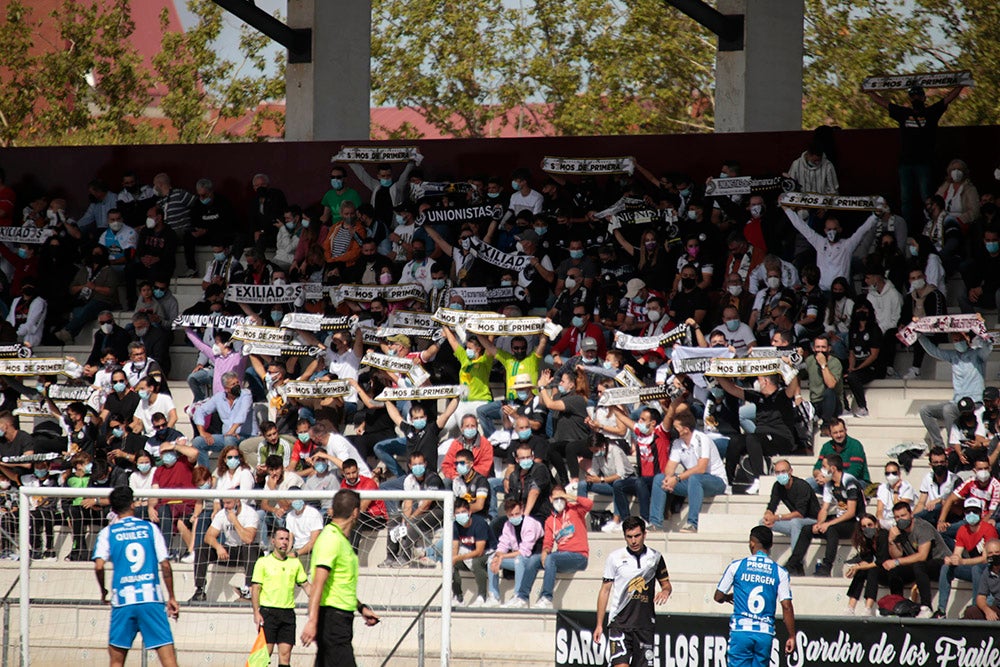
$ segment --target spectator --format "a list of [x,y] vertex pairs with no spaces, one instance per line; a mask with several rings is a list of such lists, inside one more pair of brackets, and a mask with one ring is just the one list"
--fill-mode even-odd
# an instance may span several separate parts
[[133,330],[132,328],[133,341],[141,344],[143,349],[149,352],[152,357],[158,361],[163,372],[169,374],[171,366],[169,352],[169,340],[167,334],[158,327],[153,327],[150,316],[142,312],[136,312],[132,318]]
[[22,282],[19,295],[12,300],[6,320],[15,330],[17,342],[34,346],[41,345],[48,308],[46,300],[38,295],[34,279]]
[[156,360],[148,356],[145,344],[137,341],[128,342],[126,359],[130,360],[122,366],[126,376],[129,386],[136,387],[141,380],[147,377],[152,377],[153,379],[162,378],[164,372]]
[[[304,484],[303,478],[294,472],[287,470],[283,467],[283,461],[277,455],[271,455],[265,461],[265,472],[263,489],[273,491],[285,491],[302,488]],[[282,499],[273,502],[269,499],[261,499],[260,508],[256,510],[259,521],[259,531],[262,543],[266,543],[268,529],[285,526],[285,517],[291,506],[289,501]]]
[[[942,315],[946,313],[946,298],[943,292],[933,283],[929,281],[925,272],[919,268],[912,268],[909,273],[909,283],[910,289],[904,300],[900,322],[903,323],[923,317]],[[919,379],[921,369],[926,353],[922,345],[912,346],[913,358],[911,367],[901,378],[905,380],[912,380]],[[944,280],[943,272],[939,278]]]
[[346,171],[344,167],[334,164],[331,169],[330,188],[323,196],[321,202],[323,210],[320,220],[323,225],[341,222],[341,205],[344,201],[348,201],[356,207],[361,205],[361,199],[356,190],[346,186]]
[[794,180],[799,184],[801,191],[828,194],[836,194],[839,190],[839,182],[834,164],[827,158],[819,144],[812,144],[792,163],[786,175]]
[[952,554],[944,558],[944,566],[941,570],[938,583],[939,590],[938,603],[933,618],[945,618],[950,597],[952,580],[956,579],[971,582],[973,592],[979,590],[981,579],[988,567],[984,545],[999,538],[995,527],[982,519],[984,504],[979,498],[970,497],[965,500],[963,508],[965,522],[958,530],[955,546]]
[[[392,176],[392,166],[387,163],[378,164],[376,170],[377,178],[373,178],[361,164],[352,162],[348,164],[352,171],[365,187],[371,191],[370,205],[374,208],[374,218],[387,226],[393,219],[393,207],[402,204],[408,192],[410,174],[418,163],[414,160],[408,160],[395,182]],[[357,205],[361,205],[360,200]]]
[[285,527],[290,533],[293,539],[293,543],[289,555],[294,558],[300,558],[310,555],[314,544],[324,525],[324,520],[318,509],[310,505],[303,499],[294,499],[290,501],[290,510],[285,516]]
[[107,214],[107,227],[98,235],[98,243],[107,249],[109,266],[122,273],[126,266],[133,261],[137,245],[138,235],[134,228],[125,225],[122,212],[116,209],[110,209]]
[[894,346],[883,345],[886,339],[871,312],[871,306],[867,301],[861,300],[855,304],[847,339],[848,347],[848,367],[844,379],[850,389],[854,401],[853,416],[860,418],[868,416],[867,400],[865,388],[873,379],[879,379],[885,375],[885,365],[880,363],[883,352],[888,353]]
[[235,213],[228,200],[216,192],[213,182],[207,178],[200,178],[195,185],[197,200],[190,205],[190,226],[183,235],[184,253],[188,271],[185,277],[196,277],[198,274],[195,262],[195,246],[233,245],[233,257],[239,257],[242,253],[243,241],[238,238]]
[[260,436],[244,440],[240,445],[240,450],[249,464],[256,467],[256,475],[264,474],[264,463],[269,456],[276,455],[282,458],[283,466],[287,468],[290,462],[291,453],[294,446],[295,438],[290,435],[281,434],[275,422],[268,420],[263,420],[259,427]]
[[527,608],[529,591],[523,592],[524,575],[528,567],[528,563],[534,559],[539,559],[543,543],[544,529],[540,522],[524,512],[523,503],[515,498],[506,498],[504,504],[506,519],[496,549],[489,563],[488,583],[489,591],[487,606],[493,606],[500,602],[499,577],[501,570],[514,571],[514,590],[504,607],[509,608]]
[[452,481],[452,489],[456,497],[463,499],[467,502],[471,513],[489,521],[489,512],[491,505],[496,506],[491,501],[491,487],[487,475],[483,475],[474,468],[474,453],[467,449],[462,449],[455,456],[455,469],[456,475]]
[[[515,456],[517,467],[506,476],[504,487],[504,496],[518,501],[522,506],[524,515],[532,517],[541,524],[547,519],[552,509],[549,502],[552,486],[552,478],[548,467],[534,451],[528,442],[522,441],[516,445]],[[525,594],[524,599],[529,599]]]
[[[160,456],[161,464],[155,468],[152,484],[152,489],[195,489],[193,474],[199,451],[185,443],[182,437],[175,440],[161,442],[155,456]],[[150,498],[147,506],[149,521],[158,524],[169,550],[174,533],[175,522],[191,515],[196,503],[192,500],[162,499]],[[206,522],[199,522],[196,526],[195,541],[197,545],[202,544]],[[164,431],[167,427],[161,416],[157,421],[158,431]]]
[[937,525],[942,507],[948,496],[962,483],[958,475],[948,469],[947,457],[944,449],[940,447],[935,447],[930,450],[928,457],[931,469],[924,477],[919,488],[919,493],[914,512],[915,516]]
[[230,333],[221,329],[214,329],[214,344],[209,346],[189,329],[185,331],[187,338],[196,349],[205,356],[211,369],[205,367],[192,371],[187,380],[193,396],[193,402],[198,403],[205,400],[208,395],[207,390],[210,386],[213,395],[224,391],[222,377],[227,373],[233,372],[239,377],[245,373],[248,358],[236,351]]
[[[59,500],[55,497],[29,496],[31,560],[43,560],[54,561],[57,557],[54,540],[54,529]],[[58,485],[57,476],[53,475],[48,461],[34,461],[29,472],[19,476],[14,469],[5,465],[0,469],[10,480],[23,488],[46,487],[54,487]]]
[[[476,336],[484,349],[484,357],[496,359],[505,370],[505,395],[503,401],[492,400],[477,409],[477,417],[484,436],[488,438],[494,433],[496,420],[502,420],[503,414],[510,418],[512,407],[509,403],[516,401],[526,401],[538,380],[539,368],[549,339],[543,334],[539,339],[537,347],[529,355],[527,339],[523,336],[513,336],[510,340],[510,351],[498,349],[493,340],[486,336]],[[519,395],[524,392],[524,399]]]
[[994,457],[990,457],[987,449],[989,442],[985,424],[978,418],[976,404],[969,397],[965,397],[958,402],[958,417],[950,429],[948,441],[950,448],[948,459],[949,468],[956,472],[971,469],[972,465],[976,460],[987,459],[992,465]]
[[562,486],[554,486],[550,498],[553,513],[545,520],[543,547],[538,562],[530,561],[522,583],[522,592],[529,594],[539,568],[544,569],[543,584],[534,609],[552,609],[556,575],[560,572],[569,572],[585,570],[589,559],[589,548],[585,515],[593,508],[593,502],[585,497],[571,497]]
[[1000,481],[993,477],[990,471],[993,464],[988,460],[980,459],[975,462],[973,477],[958,486],[945,500],[940,513],[937,524],[938,531],[953,536],[961,524],[960,521],[949,525],[949,519],[953,505],[970,497],[978,498],[984,502],[984,508],[991,518],[1000,508]]
[[875,615],[880,576],[885,576],[880,564],[888,554],[887,532],[879,527],[878,519],[870,514],[863,514],[855,531],[852,542],[857,554],[845,566],[845,577],[852,579],[848,591],[848,615],[855,615],[857,604],[863,593],[865,600],[864,613],[868,616]]
[[[408,499],[402,502],[401,514],[390,518],[386,560],[378,567],[404,567],[412,560],[414,546],[419,542],[427,543],[435,530],[440,527],[443,517],[443,508],[439,502],[432,500],[414,500]],[[427,468],[426,460],[423,454],[415,451],[411,453],[409,458],[410,472],[404,483],[404,491],[439,491],[445,488],[440,476]]]
[[831,439],[822,445],[817,459],[813,467],[812,479],[808,480],[813,489],[817,492],[821,492],[824,481],[824,461],[830,454],[836,454],[840,456],[844,465],[844,471],[865,485],[870,484],[870,475],[867,464],[867,457],[862,443],[849,435],[846,423],[843,419],[837,418],[831,423],[830,432]]
[[140,400],[135,411],[135,418],[141,422],[145,435],[150,438],[159,430],[157,415],[163,415],[165,422],[164,427],[173,429],[177,421],[177,413],[172,399],[169,394],[161,393],[161,386],[158,380],[151,376],[147,376],[138,382],[136,389]]
[[1000,618],[1000,539],[988,541],[985,546],[988,568],[974,593],[973,604],[964,610],[962,618],[969,620],[983,620],[995,622]]
[[250,588],[254,566],[261,554],[257,539],[258,517],[253,508],[237,499],[224,499],[222,503],[223,509],[214,516],[202,542],[196,546],[194,570],[195,591],[190,602],[203,602],[208,599],[205,590],[207,567],[212,562],[223,562],[229,566],[242,567],[244,571],[244,585],[236,591],[242,599],[249,600],[251,593]]
[[[365,237],[365,231],[363,225],[356,219],[356,207],[346,200],[340,204],[340,214],[341,220],[333,225],[323,241],[325,259],[328,264],[334,264],[345,269],[354,266],[361,253],[361,246]],[[327,277],[331,276],[331,271],[342,271],[336,267],[327,273]]]
[[253,233],[253,240],[256,247],[262,251],[266,247],[272,247],[275,243],[275,221],[280,219],[288,207],[286,196],[282,190],[271,186],[271,181],[269,175],[264,173],[256,173],[251,180],[251,187],[255,195],[249,203],[250,219],[250,227]]
[[227,446],[220,453],[213,486],[216,490],[231,490],[252,491],[255,486],[255,475],[247,463],[238,447],[232,446]]
[[987,227],[983,233],[983,246],[975,247],[972,257],[961,263],[960,270],[965,288],[964,294],[960,294],[959,303],[963,312],[978,312],[995,309],[1000,302],[997,295],[1000,291],[1000,278],[997,274],[1000,269],[1000,230],[995,227]]
[[[210,400],[196,407],[193,419],[195,429],[200,434],[191,443],[199,452],[198,461],[200,465],[208,465],[210,453],[221,451],[226,447],[238,447],[241,441],[256,434],[256,424],[252,418],[250,408],[253,399],[248,392],[243,394],[239,376],[231,372],[223,375],[221,379],[224,391],[215,393]],[[221,421],[221,432],[216,434],[210,433],[208,429],[208,418],[216,413]]]
[[[591,321],[590,312],[585,307],[579,306],[573,308],[571,325],[565,328],[551,350],[554,364],[560,365],[574,357],[583,355],[585,342],[592,341],[595,357],[603,357],[606,352],[605,338],[600,326]],[[588,342],[586,347],[590,348],[592,344]]]
[[887,530],[894,524],[893,509],[898,502],[905,502],[913,508],[916,498],[916,494],[911,484],[901,477],[899,464],[891,460],[884,468],[884,482],[878,485],[876,492],[876,515],[882,527]]
[[881,566],[888,572],[890,592],[895,595],[902,594],[904,584],[915,583],[919,593],[919,601],[921,606],[930,608],[932,602],[930,585],[933,580],[939,577],[945,559],[950,553],[941,536],[932,525],[921,519],[914,518],[909,504],[901,500],[892,508],[896,523],[889,531],[888,540],[889,557]]
[[85,212],[76,222],[76,227],[89,237],[94,238],[108,228],[108,213],[116,207],[118,198],[116,194],[112,192],[106,183],[99,179],[94,179],[87,184],[89,204]]
[[459,422],[464,426],[467,416],[475,417],[477,410],[483,407],[493,399],[489,378],[494,362],[494,357],[488,354],[484,345],[477,336],[469,336],[463,346],[449,327],[443,327],[441,330],[459,364],[459,383],[468,390],[460,405],[444,429],[452,433]]
[[831,355],[831,347],[829,339],[825,334],[821,334],[814,339],[812,346],[813,354],[805,360],[805,368],[808,375],[808,385],[810,398],[816,414],[821,417],[822,424],[821,435],[829,435],[831,421],[840,415],[843,403],[843,368],[839,359]]
[[477,588],[477,597],[470,603],[469,607],[498,606],[499,599],[491,599],[488,605],[487,565],[496,549],[497,541],[486,519],[470,510],[469,502],[464,498],[455,499],[455,519],[452,560],[455,566],[452,573],[453,604],[462,605],[464,597],[460,573],[462,569],[469,569],[474,575]]
[[456,466],[458,454],[464,450],[472,453],[474,470],[484,477],[489,477],[493,468],[493,446],[486,438],[479,433],[477,421],[474,415],[468,414],[461,420],[461,431],[459,436],[451,441],[441,462],[440,469],[442,476],[450,480],[455,480],[457,476],[457,470]]
[[323,458],[340,471],[345,460],[354,459],[357,463],[361,473],[366,476],[372,476],[372,472],[365,461],[361,457],[356,448],[328,422],[324,421],[318,421],[310,428],[309,433],[312,442],[319,444],[319,448],[313,455],[311,461],[313,465]]
[[275,238],[276,250],[271,261],[279,267],[286,271],[290,270],[295,260],[295,254],[304,230],[302,209],[298,205],[285,206],[278,222],[271,220],[261,222],[268,225],[259,231],[260,238],[264,238],[268,235]]
[[945,179],[935,193],[942,197],[945,203],[945,211],[948,217],[952,219],[964,230],[970,228],[972,223],[980,218],[980,196],[976,187],[969,179],[970,172],[967,163],[960,159],[952,159],[947,166]]
[[191,222],[191,207],[196,201],[194,195],[180,188],[174,188],[168,175],[163,172],[155,176],[153,180],[153,189],[158,197],[157,205],[163,212],[164,222],[174,233],[177,238],[183,236],[189,229]]
[[120,280],[119,273],[107,265],[107,250],[102,246],[95,246],[87,256],[87,262],[77,272],[71,283],[69,292],[77,305],[73,308],[70,319],[63,328],[55,332],[55,336],[66,345],[70,345],[86,325],[97,318],[98,314],[104,310],[113,310],[118,303],[118,288]]
[[[791,552],[784,566],[792,576],[804,576],[804,563],[805,554],[810,542],[811,528],[816,522],[820,507],[814,491],[804,479],[794,476],[792,466],[787,459],[779,459],[773,463],[776,481],[771,490],[771,494],[761,523],[776,532],[790,537]],[[779,503],[785,504],[788,513],[777,513]]]
[[831,454],[826,457],[822,475],[826,482],[823,489],[823,504],[817,516],[817,521],[812,527],[812,535],[822,535],[826,542],[825,554],[816,567],[815,577],[830,577],[840,540],[852,537],[857,526],[859,513],[864,504],[864,490],[857,479],[844,471],[843,460],[840,455]]
[[969,397],[975,402],[981,401],[985,385],[985,364],[993,349],[992,342],[972,338],[968,332],[955,332],[950,334],[950,338],[954,345],[954,350],[941,349],[922,333],[918,340],[924,350],[933,357],[950,364],[953,390],[953,400],[948,402],[926,405],[920,409],[919,414],[927,431],[930,447],[945,445],[941,436],[941,426],[949,431],[959,415],[957,404],[962,397]]
[[817,264],[820,270],[819,287],[825,291],[830,291],[833,280],[839,276],[850,276],[850,261],[853,253],[868,232],[874,225],[874,220],[870,219],[849,237],[844,237],[840,221],[835,211],[828,213],[824,223],[824,235],[817,234],[803,221],[795,210],[784,206],[787,218],[809,244],[815,248],[817,255]]
[[[386,527],[387,515],[385,502],[381,500],[362,499],[358,521],[351,535],[352,548],[357,552],[365,533],[376,532]],[[378,490],[378,484],[370,477],[360,476],[357,461],[348,459],[344,461],[341,470],[343,477],[343,487],[358,491]],[[314,469],[316,474],[309,477],[306,482],[306,488],[311,489],[310,484],[324,475],[325,470],[321,470],[319,466],[324,466],[326,462],[318,462]],[[328,517],[332,512],[328,502],[324,501],[328,506],[324,508]]]
[[613,496],[615,500],[613,518],[602,527],[602,532],[615,532],[620,529],[622,521],[629,516],[629,507],[621,501],[627,500],[624,493],[615,494],[614,485],[623,480],[634,478],[636,469],[620,446],[609,446],[608,438],[599,433],[592,433],[588,441],[591,464],[583,480],[578,483],[577,495],[587,497],[589,492],[609,496]]
[[582,452],[589,434],[589,430],[585,423],[589,393],[588,383],[582,371],[578,371],[574,374],[564,372],[554,390],[550,387],[553,377],[551,370],[547,369],[539,376],[539,396],[544,407],[553,413],[553,437],[549,444],[548,460],[555,468],[560,480],[564,485],[570,482],[579,482],[579,464],[575,453]]
[[[895,351],[896,329],[900,318],[902,306],[902,297],[893,284],[885,279],[884,270],[881,264],[870,264],[866,269],[865,281],[870,290],[867,296],[875,322],[884,336],[879,356],[876,361],[876,365],[880,372],[887,371],[894,375],[893,369]],[[855,305],[855,312],[860,308],[860,303]]]

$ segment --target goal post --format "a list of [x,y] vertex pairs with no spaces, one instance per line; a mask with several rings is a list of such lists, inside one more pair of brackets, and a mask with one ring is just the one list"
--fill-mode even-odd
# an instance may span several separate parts
[[[30,497],[49,497],[63,499],[90,498],[106,498],[112,489],[100,489],[53,487],[21,487],[18,491],[20,570],[19,584],[20,588],[19,621],[21,667],[29,667],[31,663],[31,533]],[[451,588],[453,565],[451,544],[454,537],[454,494],[450,491],[377,491],[359,491],[362,499],[402,502],[406,500],[439,501],[443,509],[442,524],[440,529],[441,541],[445,548],[441,549],[440,590],[440,666],[449,666],[451,654],[452,599]],[[232,499],[249,500],[292,501],[296,500],[315,501],[329,500],[332,496],[331,491],[315,491],[295,490],[283,491],[255,490],[251,491],[199,489],[147,489],[136,495],[137,499],[157,498],[183,500],[204,500],[208,504],[216,500]],[[362,600],[376,609],[392,606],[379,604],[379,601]],[[175,643],[179,650],[183,649],[184,636],[176,636]],[[44,567],[43,563],[36,563],[33,567]],[[92,576],[88,570],[88,581],[92,581]],[[362,636],[356,632],[356,641]]]

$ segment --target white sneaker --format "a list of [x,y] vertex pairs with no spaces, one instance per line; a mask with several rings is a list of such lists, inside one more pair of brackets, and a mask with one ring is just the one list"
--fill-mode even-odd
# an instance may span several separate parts
[[847,616],[852,616],[856,615],[856,611],[855,608],[849,607],[848,607],[843,611],[842,615]]
[[863,418],[869,416],[869,412],[867,408],[862,407],[858,406],[860,407],[855,407],[853,411],[853,415],[858,418]]
[[482,606],[489,608],[496,608],[500,606],[500,599],[490,593],[485,602]]
[[614,533],[619,531],[621,527],[620,523],[613,521],[609,521],[603,525],[601,529],[601,533]]
[[515,595],[503,605],[504,608],[511,609],[521,609],[528,608],[528,601]]
[[750,486],[749,485],[745,491],[745,495],[758,495],[760,491],[759,480],[755,479]]
[[480,608],[486,606],[486,602],[482,596],[477,596],[468,606],[471,608]]
[[179,559],[179,562],[186,564],[190,564],[194,562],[195,556],[194,551],[189,552]]
[[919,379],[920,375],[920,369],[916,367],[910,367],[906,373],[902,377],[903,380],[912,380]]
[[922,605],[919,612],[915,618],[930,618],[934,615],[932,609],[928,606]]
[[553,605],[551,600],[543,597],[539,597],[536,602],[533,606],[534,609],[553,609]]

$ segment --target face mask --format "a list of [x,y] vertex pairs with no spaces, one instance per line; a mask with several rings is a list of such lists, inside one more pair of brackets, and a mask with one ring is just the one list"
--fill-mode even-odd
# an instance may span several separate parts
[[898,482],[900,478],[898,474],[889,473],[885,475],[886,483],[890,485],[894,485]]
[[145,474],[149,472],[151,468],[151,464],[147,463],[143,463],[141,464],[137,464],[137,469],[140,473]]
[[164,465],[168,467],[172,466],[176,463],[177,459],[177,455],[173,452],[167,452],[162,455],[162,460]]
[[696,246],[692,247],[687,247],[686,250],[688,255],[693,258],[699,254],[700,250],[700,246]]
[[210,481],[200,485],[198,488],[202,490],[207,490],[212,488]]
[[23,248],[19,248],[18,247],[17,252],[18,257],[22,259],[26,259],[28,255],[28,253],[27,249]]
[[208,205],[212,202],[212,198],[210,197],[204,197],[206,198],[202,198],[198,201],[204,205]]
[[875,537],[877,530],[875,527],[863,527],[862,530],[863,535],[868,539],[872,539]]
[[87,463],[84,468],[85,472],[85,474],[90,475],[92,472],[93,468],[93,464],[91,463]]
[[137,337],[141,338],[145,336],[148,332],[148,327],[136,327],[134,331]]
[[560,395],[564,395],[570,392],[571,389],[562,385],[558,385],[557,388]]
[[584,325],[584,318],[580,316],[573,316],[571,322],[574,327],[578,328],[582,328]]
[[296,228],[296,224],[294,221],[292,222],[285,222],[285,227],[288,231],[292,231]]
[[517,527],[521,525],[523,521],[523,515],[513,517],[509,517],[508,520],[509,523],[514,526]]
[[896,525],[901,531],[905,531],[909,529],[912,523],[912,519],[896,519]]
[[659,362],[658,362],[654,360],[649,360],[646,365],[651,369],[654,370],[659,367]]
[[832,478],[832,474],[829,470],[825,468],[821,468],[820,473],[821,478],[825,480],[829,480]]
[[960,353],[964,353],[964,352],[968,351],[969,347],[967,341],[959,341],[954,344],[955,350]]
[[647,435],[652,431],[651,427],[647,422],[637,421],[636,426],[640,433]]
[[607,370],[611,370],[613,368],[613,364],[609,361],[606,361],[602,362],[602,367]]
[[995,254],[1000,251],[1000,242],[990,241],[992,242],[986,242],[985,246],[987,250],[990,254]]
[[154,298],[158,300],[163,299],[166,293],[165,289],[154,288],[153,292]]
[[330,183],[331,187],[335,190],[339,190],[343,189],[344,185],[343,179],[339,178],[331,178]]
[[240,396],[241,394],[241,387],[238,385],[233,387],[229,391],[230,395],[234,397],[235,398]]
[[465,349],[468,357],[470,359],[475,359],[478,355],[478,351],[474,348],[470,347],[466,347]]
[[474,428],[463,428],[462,432],[465,439],[470,440],[476,437],[478,433],[478,429]]
[[727,287],[727,291],[733,296],[737,297],[742,294],[742,285],[731,285]]
[[577,284],[576,278],[571,277],[567,277],[564,282],[566,289],[573,289]]
[[501,193],[497,192],[488,192],[486,196],[490,199],[495,199],[499,197]]
[[947,465],[939,465],[931,467],[935,475],[940,477],[945,475],[948,470]]
[[527,401],[531,395],[530,391],[518,390],[517,392],[517,396],[520,401]]
[[682,288],[686,290],[691,290],[695,288],[697,283],[695,278],[681,278],[681,284]]
[[515,180],[511,182],[511,185],[512,189],[516,191],[521,189],[519,182]]
[[698,214],[697,216],[697,211],[693,210],[688,210],[687,213],[687,217],[689,221],[693,221],[697,220]]
[[713,387],[711,390],[711,395],[716,399],[721,399],[724,395],[724,390],[720,387]]
[[579,259],[583,258],[584,254],[584,250],[569,250],[569,254],[572,259]]
[[443,289],[446,285],[446,279],[432,279],[432,287],[438,290]]
[[112,428],[112,433],[113,437],[120,439],[124,437],[125,433],[123,428],[118,427]]
[[838,234],[837,230],[826,230],[826,236],[829,242],[832,243],[836,241]]
[[48,469],[34,469],[34,473],[37,478],[42,479],[48,476]]
[[412,474],[416,477],[423,477],[426,472],[426,465],[422,464],[415,464],[411,466],[411,470]]
[[455,520],[459,525],[464,526],[468,525],[470,521],[470,514],[466,512],[455,513]]
[[734,320],[726,320],[725,323],[726,327],[729,331],[734,332],[739,329],[741,322],[740,320],[736,319]]
[[226,464],[230,470],[234,470],[240,466],[239,458],[235,457],[230,458],[226,457]]
[[110,230],[115,233],[120,232],[124,224],[121,222],[110,222],[109,225]]
[[763,210],[763,206],[758,204],[759,205],[752,205],[750,208],[750,212],[752,217],[757,218],[761,217]]
[[139,390],[138,393],[141,399],[145,401],[148,401],[150,397],[151,393],[147,390]]
[[553,508],[557,514],[563,512],[566,507],[566,503],[565,499],[560,498],[552,501]]
[[776,480],[781,486],[786,486],[790,480],[790,473],[780,473],[776,475]]
[[460,246],[462,250],[468,251],[471,246],[471,238],[461,238],[460,241]]
[[981,469],[975,471],[975,477],[978,482],[985,483],[991,479],[991,475],[989,469]]
[[393,182],[391,178],[384,178],[379,180],[379,182],[382,187],[387,188],[392,186]]
[[923,289],[926,285],[926,281],[923,279],[916,279],[911,282],[911,290],[915,291]]
[[778,289],[781,284],[780,278],[775,276],[770,276],[766,278],[766,283],[769,289]]
[[[393,277],[391,273],[384,273],[379,276],[379,283],[382,285],[387,285],[393,283]],[[424,259],[422,258],[418,258],[414,255],[414,259]]]
[[655,249],[657,244],[656,241],[648,241],[644,242],[644,247],[647,252],[651,252]]
[[147,217],[145,221],[145,225],[147,229],[154,229],[157,223],[156,219],[151,217]]
[[978,513],[970,512],[971,513],[966,513],[965,518],[967,524],[971,526],[976,526],[980,522],[981,518]]
[[950,171],[951,179],[956,182],[961,181],[964,176],[963,170],[958,169],[954,169]]
[[314,471],[318,474],[324,474],[327,470],[327,465],[322,462],[317,462],[313,464]]
[[465,463],[457,463],[456,466],[456,471],[460,476],[464,476],[468,474],[470,470],[470,466]]
[[419,418],[417,419],[413,419],[412,424],[415,429],[419,431],[423,430],[427,425],[427,418]]
[[214,259],[219,262],[222,262],[226,260],[226,253],[222,252],[218,253],[214,253]]
[[310,438],[309,432],[303,432],[301,433],[297,433],[297,438],[299,442],[304,444],[308,442]]
[[519,467],[523,470],[527,470],[531,469],[534,464],[533,459],[520,459],[518,462]]
[[547,231],[547,226],[543,226],[541,227],[535,227],[534,230],[539,237],[543,236]]
[[461,303],[454,302],[456,303],[451,303],[449,306],[450,309],[455,310],[462,310],[463,307]]
[[281,311],[271,311],[270,315],[273,323],[277,325],[283,318],[285,312]]
[[101,332],[107,335],[112,333],[114,327],[113,323],[102,323],[100,326]]
[[500,284],[501,284],[502,287],[509,287],[513,285],[513,282],[510,280],[502,280]]
[[[995,567],[1000,566],[1000,555],[990,555],[987,560],[991,567]],[[1000,180],[1000,176],[998,176],[997,180]]]
[[218,356],[222,356],[223,352],[223,348],[218,344],[213,344],[212,347],[212,351],[213,355]]
[[305,505],[305,500],[297,499],[290,502],[291,506],[294,511],[300,512],[304,509]]
[[662,316],[661,311],[657,310],[648,310],[647,313],[647,318],[652,322],[656,322],[660,320]]

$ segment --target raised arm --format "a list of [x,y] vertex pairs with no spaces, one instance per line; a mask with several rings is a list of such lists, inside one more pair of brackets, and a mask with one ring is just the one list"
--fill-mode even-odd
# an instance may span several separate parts
[[446,240],[430,225],[424,225],[423,228],[436,244],[449,256],[453,254],[454,247]]
[[443,429],[448,420],[456,411],[459,405],[460,399],[457,397],[453,397],[449,402],[444,410],[438,417],[436,421],[439,429]]
[[889,109],[890,101],[878,92],[873,90],[867,90],[863,92],[865,92],[875,103],[884,108]]
[[797,211],[786,206],[781,206],[789,220],[793,226],[805,239],[808,243],[818,250],[826,239],[813,230],[803,221],[799,217]]

